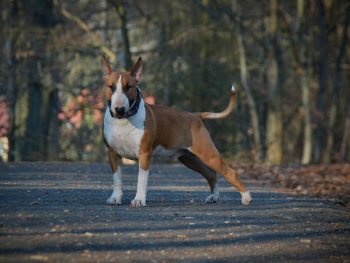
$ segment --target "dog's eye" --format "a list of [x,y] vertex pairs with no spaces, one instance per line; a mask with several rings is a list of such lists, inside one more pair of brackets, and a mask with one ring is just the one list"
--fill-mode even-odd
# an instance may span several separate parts
[[113,92],[115,90],[115,86],[114,85],[110,85],[108,86]]
[[132,86],[128,84],[126,84],[126,91],[129,91]]

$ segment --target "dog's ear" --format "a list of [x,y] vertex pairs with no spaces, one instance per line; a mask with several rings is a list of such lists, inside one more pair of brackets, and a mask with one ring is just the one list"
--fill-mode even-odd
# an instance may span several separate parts
[[138,84],[141,80],[141,76],[143,71],[143,62],[140,56],[137,61],[132,67],[129,72],[130,72],[131,76],[133,76],[136,80]]
[[103,54],[101,61],[101,66],[103,75],[102,75],[105,80],[112,72],[112,69],[108,61],[108,58],[104,55]]

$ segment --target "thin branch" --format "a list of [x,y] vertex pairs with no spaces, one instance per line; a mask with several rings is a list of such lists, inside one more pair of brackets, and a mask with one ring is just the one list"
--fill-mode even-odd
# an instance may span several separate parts
[[67,10],[63,8],[59,8],[59,12],[66,18],[71,21],[75,22],[81,29],[92,37],[95,43],[101,50],[104,53],[108,56],[111,62],[115,62],[116,60],[116,56],[113,51],[103,44],[101,39],[100,36],[91,30],[87,23],[77,16],[71,13]]

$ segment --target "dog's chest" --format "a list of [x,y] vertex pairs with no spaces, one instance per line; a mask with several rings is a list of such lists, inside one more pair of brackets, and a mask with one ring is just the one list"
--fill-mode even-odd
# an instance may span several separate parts
[[144,133],[144,128],[145,112],[143,104],[139,111],[137,114],[126,119],[118,119],[112,118],[108,110],[105,112],[104,125],[104,135],[107,142],[109,146],[113,148],[120,156],[130,159],[137,159],[139,153],[141,141]]

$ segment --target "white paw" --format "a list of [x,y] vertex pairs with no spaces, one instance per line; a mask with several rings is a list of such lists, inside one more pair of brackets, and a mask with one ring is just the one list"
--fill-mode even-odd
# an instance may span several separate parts
[[133,207],[137,207],[146,206],[146,200],[136,199],[135,197],[135,199],[131,201],[131,206]]
[[205,201],[207,202],[205,203],[215,203],[219,201],[220,200],[219,195],[214,193],[215,194],[212,194],[207,197]]
[[242,194],[241,192],[242,200],[241,198],[242,205],[249,205],[252,200],[252,198],[250,194],[250,192],[243,192]]
[[109,199],[107,199],[107,204],[112,205],[120,205],[121,203],[121,198],[122,196],[120,195],[118,196],[114,194],[113,193]]

